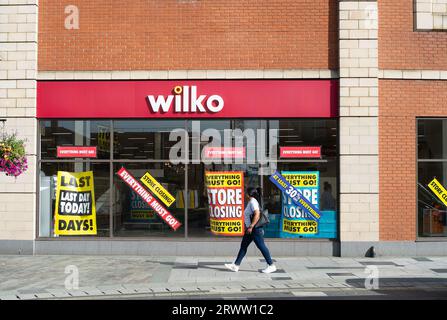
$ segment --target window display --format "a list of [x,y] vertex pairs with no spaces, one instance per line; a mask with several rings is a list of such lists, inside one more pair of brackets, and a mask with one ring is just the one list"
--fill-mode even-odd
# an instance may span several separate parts
[[417,123],[418,125],[418,190],[418,236],[423,237],[447,237],[447,204],[443,196],[443,190],[447,185],[447,119],[418,119]]
[[[42,162],[40,172],[40,194],[39,237],[80,236],[86,235],[103,237],[109,235],[110,212],[110,172],[108,163],[88,162],[50,162],[48,163]],[[84,227],[90,229],[90,225],[79,224],[83,220],[93,220],[94,218],[97,230],[83,230]],[[90,177],[88,181],[89,185],[77,184],[76,176],[82,177],[85,176]],[[88,197],[84,192],[91,192],[93,198]],[[63,214],[62,219],[57,219],[57,213]],[[69,193],[62,194],[64,190],[72,191]],[[74,211],[76,204],[78,209],[76,215]],[[70,226],[68,221],[78,221],[78,224],[71,222]],[[74,178],[71,182],[69,177]],[[60,220],[64,222],[57,224]],[[85,206],[90,203],[90,207]],[[85,219],[81,218],[85,214]]]
[[[338,199],[337,160],[337,121],[328,119],[218,120],[128,120],[44,120],[40,122],[41,138],[39,214],[39,237],[83,236],[116,237],[130,237],[219,238],[243,234],[242,217],[237,213],[244,211],[244,193],[248,187],[257,188],[262,196],[261,206],[269,212],[270,223],[264,227],[266,238],[337,238],[337,207]],[[83,232],[64,234],[54,229],[57,218],[55,212],[58,176],[63,176],[65,172],[78,176],[91,171],[93,181],[91,193],[94,197],[97,232]],[[291,185],[321,212],[321,219],[317,225],[311,226],[304,211],[292,203],[269,179],[276,170],[290,180]],[[67,153],[62,157],[58,157],[56,149],[63,146],[67,148],[82,147],[95,147],[96,153],[91,150]],[[175,148],[181,149],[179,161],[171,160]],[[90,202],[73,198],[73,204],[79,200],[79,206]],[[125,169],[129,177],[117,175]],[[184,132],[182,139],[177,139],[179,133]],[[230,185],[237,180],[238,184]]]

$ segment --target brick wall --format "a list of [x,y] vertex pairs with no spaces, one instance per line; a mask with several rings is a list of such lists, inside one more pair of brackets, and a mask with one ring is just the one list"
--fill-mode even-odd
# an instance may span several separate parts
[[447,32],[436,32],[414,31],[413,8],[413,0],[398,1],[379,0],[379,69],[424,69],[443,70],[447,69]]
[[378,103],[377,76],[378,70],[377,53],[377,1],[341,1],[340,6],[340,122],[340,238],[342,242],[341,250],[343,255],[346,242],[361,241],[375,241],[379,240],[378,211],[378,128]]
[[[225,1],[205,0],[135,0],[131,1],[89,0],[60,1],[50,0],[40,0],[39,5],[39,47],[38,64],[39,70],[160,70],[187,69],[253,69],[308,68],[335,69],[338,65],[337,1],[331,0],[260,0],[229,0]],[[65,6],[70,4],[79,7],[79,29],[65,30]]]
[[416,236],[416,145],[416,117],[426,117],[447,116],[447,81],[397,80],[379,80],[379,87],[380,94],[379,101],[379,168],[380,172],[379,181],[380,240],[414,240]]
[[37,0],[2,0],[0,4],[0,118],[6,120],[4,128],[5,132],[10,133],[16,132],[19,138],[26,139],[26,152],[29,165],[28,170],[17,178],[7,176],[2,172],[0,176],[0,240],[32,240],[34,236],[36,209],[36,129],[37,122],[35,118],[36,108],[37,40]]
[[447,0],[415,0],[414,5],[415,23],[415,27],[419,30],[447,30]]

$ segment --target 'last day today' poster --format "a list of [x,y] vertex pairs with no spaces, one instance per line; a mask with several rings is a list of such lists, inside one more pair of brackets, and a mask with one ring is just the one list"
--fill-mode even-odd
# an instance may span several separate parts
[[59,171],[57,177],[56,199],[55,210],[55,234],[60,235],[97,235],[96,214],[93,175],[92,171],[72,173],[72,172]]

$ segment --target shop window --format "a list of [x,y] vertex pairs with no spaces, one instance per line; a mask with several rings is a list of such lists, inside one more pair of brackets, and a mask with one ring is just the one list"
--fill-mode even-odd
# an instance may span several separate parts
[[137,195],[133,190],[116,175],[114,175],[113,186],[114,193],[113,214],[114,236],[117,237],[185,237],[185,203],[183,195],[185,190],[185,168],[183,164],[176,165],[166,162],[149,163],[137,162],[123,163],[114,163],[114,173],[118,172],[122,166],[138,181],[148,172],[167,192],[175,198],[175,202],[169,206],[162,204],[182,225],[179,229],[173,231],[144,200]]
[[[96,204],[98,236],[129,237],[202,237],[219,238],[216,232],[211,232],[209,189],[205,183],[212,172],[243,173],[243,194],[247,187],[261,188],[262,194],[261,204],[269,211],[272,221],[266,228],[266,236],[272,238],[336,238],[338,190],[337,171],[337,120],[311,119],[242,120],[237,119],[207,120],[142,120],[77,121],[41,120],[41,158],[39,236],[44,237],[55,237],[54,226],[56,177],[59,172],[83,173],[93,171],[94,188]],[[293,174],[311,173],[319,177],[312,194],[317,195],[319,201],[315,204],[321,211],[323,217],[317,233],[301,233],[291,236],[282,231],[281,219],[286,207],[294,212],[299,210],[292,208],[279,190],[268,178],[276,170]],[[139,181],[147,172],[174,198],[172,205],[162,204],[182,225],[174,232],[116,173],[123,167]],[[98,159],[57,159],[55,149],[59,145],[98,146]],[[229,147],[231,156],[215,157],[213,161],[202,159],[202,151],[211,141],[222,147]],[[282,157],[280,151],[282,147],[297,148],[318,148],[319,154],[313,157],[304,156]],[[183,158],[178,156],[183,161],[177,162],[172,159],[172,149],[179,146],[179,142],[185,142]],[[172,131],[185,133],[180,140],[172,139]],[[244,149],[243,157],[238,152],[231,153],[240,147]],[[107,151],[113,148],[113,158]]]
[[92,146],[96,147],[97,159],[110,159],[110,121],[100,121],[66,120],[49,120],[40,122],[41,146],[41,159],[57,159],[57,147],[78,146]]
[[[304,233],[284,232],[282,227],[285,223],[280,219],[285,218],[292,220],[297,219],[306,220],[302,212],[301,208],[295,205],[269,180],[269,176],[263,176],[263,203],[265,208],[268,209],[271,219],[271,223],[265,228],[266,233],[266,237],[277,238],[337,238],[337,221],[338,217],[337,212],[338,195],[337,184],[337,162],[335,157],[321,162],[297,163],[289,163],[281,162],[277,164],[278,166],[277,170],[285,176],[287,174],[294,176],[313,174],[318,174],[318,180],[315,188],[298,188],[307,199],[320,210],[321,214],[317,233]],[[311,193],[312,189],[316,190]]]
[[207,192],[207,187],[205,182],[206,178],[206,172],[217,172],[221,173],[224,172],[228,173],[243,172],[243,193],[249,187],[259,188],[261,185],[261,180],[262,178],[259,173],[259,166],[256,164],[252,165],[246,164],[210,164],[208,165],[202,164],[196,165],[188,165],[188,197],[189,201],[188,212],[188,237],[218,237],[210,231],[210,211]]
[[[225,130],[231,130],[231,120],[192,120],[187,122],[187,127],[189,138],[189,158],[192,163],[202,163],[202,152],[205,147],[211,144],[221,146],[223,147],[225,144]],[[229,141],[232,147],[232,140]]]
[[443,237],[447,236],[447,202],[443,197],[444,191],[447,186],[447,119],[420,119],[417,121],[418,127],[418,209],[418,235],[421,237]]
[[[56,202],[58,185],[62,180],[58,180],[58,172],[82,173],[92,171],[93,181],[91,190],[94,192],[94,205],[97,232],[95,236],[104,237],[109,236],[110,206],[110,172],[108,163],[82,162],[55,162],[45,163],[41,163],[40,175],[39,222],[39,237],[51,237],[66,236],[55,233],[55,208],[58,203]],[[91,201],[79,199],[81,194],[75,188],[73,194],[77,194],[77,199],[73,199],[69,200],[70,206],[74,204],[87,203],[93,204]],[[72,227],[66,225],[63,229],[78,231],[78,236],[84,236],[86,233],[82,226],[74,224]],[[80,208],[77,212],[73,209],[70,215],[66,215],[65,217],[77,215],[81,216],[83,213]],[[64,202],[63,198],[59,199],[59,208],[61,208],[60,204]],[[63,181],[68,183],[68,178]]]
[[332,157],[337,156],[337,121],[330,119],[308,120],[310,119],[290,120],[268,120],[268,129],[278,129],[277,137],[278,139],[278,155],[280,155],[280,147],[315,146],[321,147],[321,154],[326,157]]
[[176,129],[185,130],[185,120],[129,120],[127,121],[114,121],[114,139],[116,147],[114,149],[114,159],[123,159],[140,160],[144,159],[159,160],[166,160],[170,159],[170,149],[180,141],[180,137],[174,136],[170,138],[171,132]]

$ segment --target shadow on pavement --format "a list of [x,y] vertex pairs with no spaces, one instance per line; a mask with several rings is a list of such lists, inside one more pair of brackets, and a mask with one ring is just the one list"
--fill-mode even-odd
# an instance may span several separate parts
[[[379,287],[396,287],[403,288],[401,287],[416,288],[444,288],[447,292],[447,279],[439,278],[420,277],[418,278],[406,278],[400,277],[398,278],[377,278],[377,282]],[[365,288],[365,284],[373,285],[373,278],[356,278],[354,279],[346,279],[346,283],[355,288]]]
[[[224,264],[229,262],[221,262],[223,263],[217,262],[203,263],[199,262],[199,264],[176,263],[172,262],[158,262],[159,264],[169,266],[173,268],[171,269],[182,270],[190,270],[207,269],[217,271],[228,272],[233,273],[233,271],[231,271],[225,268]],[[262,269],[257,270],[252,270],[240,269],[239,272],[250,272],[259,273]],[[214,265],[216,266],[211,266]]]

